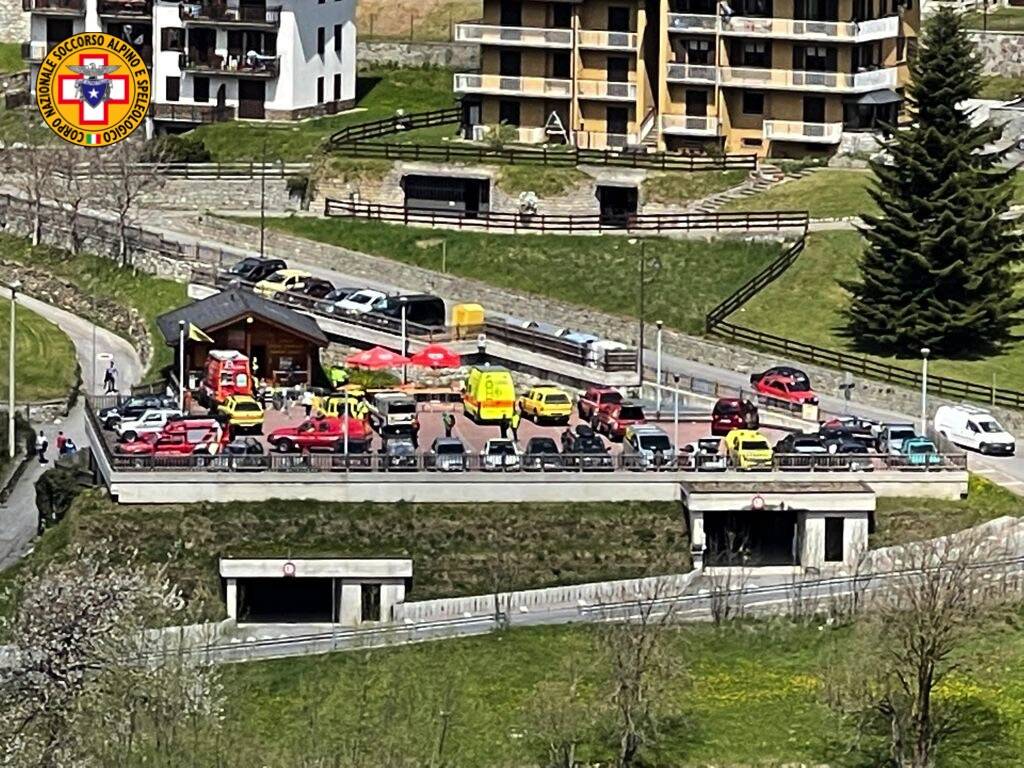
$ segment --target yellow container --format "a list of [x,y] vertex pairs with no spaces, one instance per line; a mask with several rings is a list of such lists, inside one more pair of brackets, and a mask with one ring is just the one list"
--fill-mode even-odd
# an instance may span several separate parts
[[484,308],[478,304],[457,304],[452,309],[452,324],[457,331],[484,325]]

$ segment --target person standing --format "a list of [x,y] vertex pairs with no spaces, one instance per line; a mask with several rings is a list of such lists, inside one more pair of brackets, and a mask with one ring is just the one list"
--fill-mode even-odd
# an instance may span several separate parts
[[46,453],[48,446],[48,441],[41,429],[36,437],[36,450],[40,464],[46,464]]
[[501,438],[507,438],[508,431],[510,424],[510,418],[506,415],[502,415],[499,425]]
[[56,447],[58,454],[58,456],[62,456],[65,452],[65,447],[67,442],[67,438],[64,434],[63,431],[59,431],[56,440]]
[[447,412],[442,417],[445,435],[446,439],[451,437],[455,422],[454,414]]
[[105,393],[109,394],[117,392],[116,380],[118,372],[115,365],[115,361],[111,360],[104,374],[104,379]]
[[418,418],[414,418],[411,424],[411,437],[414,449],[419,449],[419,438],[420,424]]
[[305,389],[301,396],[301,403],[305,410],[305,414],[307,418],[311,415],[314,400],[314,396],[311,390]]
[[518,441],[518,429],[520,424],[521,415],[517,407],[513,411],[510,422],[510,426],[514,441]]

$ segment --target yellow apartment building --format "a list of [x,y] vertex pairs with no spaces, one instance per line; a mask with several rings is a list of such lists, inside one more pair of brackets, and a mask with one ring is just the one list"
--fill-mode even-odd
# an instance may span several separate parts
[[519,141],[535,143],[564,140],[584,148],[616,148],[644,145],[661,149],[696,149],[792,156],[835,149],[845,132],[869,131],[897,119],[907,79],[907,57],[914,52],[920,16],[917,0],[485,0],[483,19],[457,25],[455,39],[481,44],[481,72],[455,75],[455,91],[462,96],[466,134],[480,139],[501,122],[517,129]]

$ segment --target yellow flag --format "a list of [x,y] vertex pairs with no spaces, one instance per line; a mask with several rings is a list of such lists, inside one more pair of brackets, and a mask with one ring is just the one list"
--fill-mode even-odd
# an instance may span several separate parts
[[188,327],[188,338],[193,341],[210,343],[214,343],[214,340],[201,329],[189,322]]

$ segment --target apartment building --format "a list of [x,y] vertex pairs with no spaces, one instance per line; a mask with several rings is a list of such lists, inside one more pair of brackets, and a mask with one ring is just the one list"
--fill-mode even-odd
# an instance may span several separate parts
[[87,31],[101,31],[121,37],[133,45],[150,67],[153,90],[151,116],[159,124],[180,128],[192,124],[233,118],[287,120],[331,113],[351,106],[355,99],[356,53],[355,0],[282,0],[278,5],[267,5],[264,0],[219,0],[215,2],[180,3],[161,0],[23,0],[23,9],[31,14],[31,41],[25,46],[27,59],[36,66],[53,46],[72,34]]
[[464,121],[479,136],[499,122],[518,127],[522,141],[544,141],[553,137],[552,124],[562,123],[569,141],[579,146],[616,147],[644,144],[665,149],[697,148],[787,156],[834,150],[846,132],[870,131],[897,120],[908,76],[907,59],[916,44],[920,15],[916,0],[731,0],[631,0],[533,1],[485,0],[483,20],[457,26],[457,38],[482,44],[481,73],[455,75],[455,90],[463,95]]

